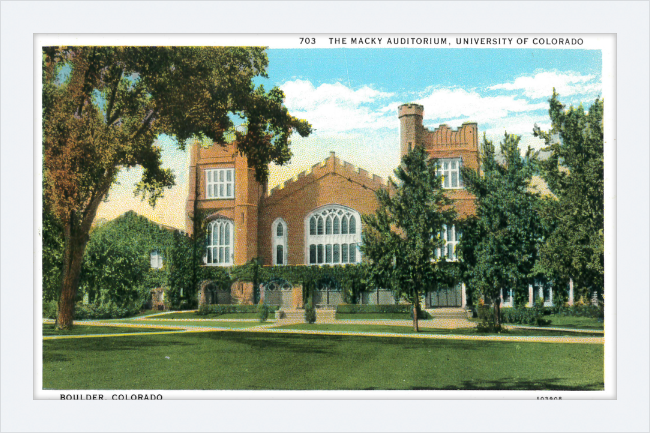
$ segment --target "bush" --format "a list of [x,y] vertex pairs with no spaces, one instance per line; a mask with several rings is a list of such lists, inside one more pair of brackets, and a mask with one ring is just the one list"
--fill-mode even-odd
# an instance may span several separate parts
[[[198,315],[219,315],[237,313],[259,313],[257,305],[229,304],[213,304],[211,305],[201,305],[197,312]],[[275,306],[267,305],[269,313],[274,312],[279,309],[279,306]]]
[[265,322],[268,318],[269,314],[269,306],[265,304],[261,303],[260,303],[257,308],[259,321],[261,322]]
[[53,300],[52,301],[44,302],[43,305],[43,318],[53,319],[57,319],[58,309],[57,302]]
[[93,304],[87,304],[77,303],[75,307],[74,320],[81,320],[112,319],[129,317],[137,315],[141,311],[143,310],[142,305],[138,306],[133,306],[121,308],[111,304],[107,305]]
[[408,304],[371,305],[347,304],[337,305],[337,313],[349,314],[364,313],[411,313],[412,317],[412,305]]
[[311,299],[309,299],[309,300],[305,307],[305,321],[308,323],[312,324],[316,322],[316,311],[314,307]]

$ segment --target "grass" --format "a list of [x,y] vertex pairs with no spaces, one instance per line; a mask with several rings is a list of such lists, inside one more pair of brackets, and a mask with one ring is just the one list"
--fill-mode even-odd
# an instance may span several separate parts
[[[530,330],[526,329],[506,330],[501,333],[491,333],[479,332],[474,328],[460,328],[452,329],[426,328],[420,327],[420,334],[451,335],[489,335],[512,336],[547,336],[602,337],[602,333],[578,333],[544,330]],[[360,332],[385,333],[403,333],[407,334],[414,333],[413,327],[407,326],[385,325],[366,325],[344,324],[293,324],[275,327],[272,329],[281,329],[304,330],[327,331]]]
[[[216,314],[200,315],[196,313],[171,313],[163,315],[158,316],[155,318],[166,319],[210,319],[214,318],[223,319],[257,319],[259,314],[255,312],[253,313],[238,313]],[[275,313],[269,313],[269,318],[273,318]]]
[[254,390],[267,389],[288,390],[331,389],[350,390],[499,389],[566,390],[599,390],[604,388],[603,345],[438,340],[368,337],[226,332],[175,334],[92,339],[47,340],[43,342],[43,388],[48,389],[173,389]]
[[197,326],[201,327],[205,326],[222,327],[233,328],[238,329],[252,327],[261,325],[263,323],[257,322],[233,322],[212,320],[206,321],[184,321],[176,323],[168,321],[142,320],[126,320],[121,323],[144,324],[155,325],[163,327],[166,326]]
[[551,322],[548,326],[552,327],[556,327],[580,329],[595,329],[604,330],[604,322],[600,322],[596,319],[587,317],[555,315],[552,315],[543,317]]
[[149,332],[158,331],[157,329],[141,328],[135,328],[112,326],[96,326],[76,325],[75,324],[71,330],[56,330],[53,324],[43,324],[43,336],[81,335],[104,334],[130,333],[137,332]]

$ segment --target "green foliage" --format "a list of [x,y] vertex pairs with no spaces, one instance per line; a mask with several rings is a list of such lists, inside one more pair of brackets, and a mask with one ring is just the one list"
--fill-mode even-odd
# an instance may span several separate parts
[[565,281],[572,277],[576,296],[589,296],[592,291],[602,292],[604,285],[604,159],[603,120],[604,102],[598,98],[585,113],[583,106],[565,108],[554,89],[550,104],[551,131],[545,132],[535,126],[534,135],[545,139],[550,157],[541,164],[542,174],[555,198],[544,201],[543,216],[552,230],[540,252],[540,269],[549,276]]
[[[214,304],[212,305],[204,305],[200,306],[196,314],[201,316],[212,315],[220,315],[236,313],[258,313],[258,305],[228,304]],[[273,313],[280,308],[277,306],[272,306],[268,305],[268,312]]]
[[412,313],[412,306],[405,304],[381,305],[368,305],[342,304],[337,306],[337,313],[347,314],[366,313]]
[[528,283],[537,258],[538,249],[543,235],[543,228],[538,214],[539,196],[527,188],[537,165],[530,148],[521,158],[518,146],[520,137],[506,133],[501,146],[501,153],[504,159],[503,163],[498,162],[493,143],[484,136],[481,157],[483,174],[468,168],[463,168],[462,173],[467,189],[476,196],[477,210],[476,215],[467,219],[462,225],[463,235],[458,246],[459,254],[465,270],[465,279],[469,289],[474,292],[473,297],[488,300],[497,307],[495,327],[499,327],[500,296],[501,290],[512,289],[520,303],[528,288]]
[[[290,137],[295,132],[304,137],[311,133],[311,126],[305,121],[291,116],[283,104],[284,94],[277,86],[268,91],[254,84],[255,77],[266,77],[268,59],[264,47],[51,46],[42,48],[43,75],[43,198],[62,227],[64,243],[58,327],[70,328],[86,244],[98,209],[122,169],[142,166],[142,177],[134,191],[153,206],[166,189],[174,186],[175,178],[170,169],[162,167],[161,148],[154,143],[162,133],[175,138],[182,149],[191,140],[204,139],[217,144],[224,144],[234,139],[238,151],[246,157],[258,181],[264,182],[268,178],[269,163],[284,164],[290,160]],[[233,116],[243,120],[244,130],[236,130]],[[65,68],[70,72],[62,79],[60,74]]]
[[310,298],[305,306],[305,321],[310,324],[311,324],[315,323],[317,318],[316,313],[316,311],[313,305],[312,299]]
[[259,321],[262,322],[266,322],[268,318],[269,314],[269,306],[266,304],[260,302],[257,307],[258,317]]
[[[80,281],[81,293],[87,294],[91,304],[105,305],[112,304],[121,308],[145,303],[151,299],[151,289],[168,285],[168,263],[174,240],[172,233],[130,210],[119,217],[96,228],[92,231],[84,257]],[[164,262],[163,269],[151,269],[150,253],[155,250],[163,255]]]
[[74,320],[114,319],[134,316],[144,309],[144,304],[134,305],[126,307],[118,307],[112,304],[88,304],[78,303],[75,307],[75,313]]
[[428,290],[453,284],[455,263],[448,263],[444,258],[436,261],[436,250],[444,246],[444,240],[440,235],[445,224],[450,225],[455,223],[456,214],[451,205],[451,200],[445,196],[442,187],[442,178],[437,175],[437,164],[435,160],[430,160],[423,147],[417,146],[403,158],[402,163],[395,171],[397,182],[389,179],[389,189],[379,189],[376,194],[379,205],[375,215],[363,215],[363,242],[361,250],[368,262],[369,273],[368,278],[375,286],[388,288],[394,292],[397,298],[404,298],[418,308],[421,295]]
[[49,209],[46,203],[44,203],[42,229],[42,277],[43,291],[42,295],[44,303],[58,299],[61,288],[62,269],[64,246],[63,230],[60,223]]
[[538,308],[537,306],[534,308],[505,308],[501,310],[501,319],[503,323],[520,324],[534,326],[544,326],[549,324],[549,321],[544,319],[545,312],[543,308]]
[[54,300],[47,300],[49,301],[44,300],[43,303],[43,307],[42,316],[43,318],[56,319],[58,313],[58,309],[57,302]]
[[596,319],[604,320],[604,304],[600,302],[596,305],[582,305],[568,306],[557,304],[549,308],[550,313],[561,316],[574,317],[586,317]]

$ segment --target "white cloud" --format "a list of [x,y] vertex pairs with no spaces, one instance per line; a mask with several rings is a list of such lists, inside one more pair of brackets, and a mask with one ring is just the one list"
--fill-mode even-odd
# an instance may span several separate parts
[[376,109],[374,105],[380,100],[391,97],[395,94],[378,91],[367,86],[354,90],[340,83],[330,84],[325,84],[315,87],[311,82],[303,80],[287,81],[280,86],[286,95],[285,104],[293,116],[308,120],[318,133],[337,133],[359,129],[369,129],[374,130],[385,127],[394,128],[398,126],[397,115],[390,116]]
[[602,87],[600,80],[597,80],[595,75],[580,75],[576,73],[569,72],[565,73],[551,71],[549,72],[540,72],[532,76],[526,76],[518,77],[514,82],[499,84],[489,87],[490,90],[506,90],[510,91],[523,90],[523,94],[528,97],[533,99],[546,98],[551,97],[553,86],[561,96],[569,96],[579,94],[592,94],[600,92]]
[[549,108],[547,103],[531,103],[524,99],[513,96],[484,96],[475,91],[469,91],[459,88],[438,88],[430,90],[429,94],[416,102],[424,106],[424,112],[425,120],[443,119],[445,123],[450,124],[468,120],[483,123],[491,122],[514,115]]

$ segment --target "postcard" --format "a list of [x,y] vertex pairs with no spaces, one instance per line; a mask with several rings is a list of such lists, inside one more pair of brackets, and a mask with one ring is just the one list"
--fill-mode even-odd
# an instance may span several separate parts
[[35,398],[62,400],[262,399],[274,398],[431,399],[607,399],[615,395],[615,229],[609,192],[615,188],[614,35],[502,34],[388,34],[158,36],[154,37],[44,35],[37,38],[42,147],[41,270],[35,291],[36,307]]

